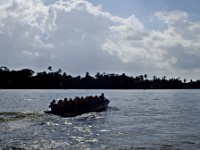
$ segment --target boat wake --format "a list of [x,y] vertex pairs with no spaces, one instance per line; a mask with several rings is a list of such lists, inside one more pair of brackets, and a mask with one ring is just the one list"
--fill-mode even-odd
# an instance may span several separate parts
[[108,106],[107,111],[119,111],[120,109],[116,107],[114,107]]
[[41,117],[45,114],[43,114],[39,112],[0,112],[0,123],[4,122],[13,121],[24,119],[32,119],[40,117]]

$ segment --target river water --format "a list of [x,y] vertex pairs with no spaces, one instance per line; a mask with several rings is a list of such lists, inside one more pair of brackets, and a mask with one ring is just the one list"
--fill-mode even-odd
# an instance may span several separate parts
[[[177,150],[200,149],[200,90],[0,90],[0,149],[53,149],[60,150],[64,149],[75,150],[114,150],[118,149],[133,150],[150,150],[158,149],[167,150]],[[105,96],[111,101],[107,110],[103,112],[93,112],[70,118],[64,118],[44,113],[48,108],[49,103],[54,99],[72,98],[77,96],[100,95],[103,91]]]

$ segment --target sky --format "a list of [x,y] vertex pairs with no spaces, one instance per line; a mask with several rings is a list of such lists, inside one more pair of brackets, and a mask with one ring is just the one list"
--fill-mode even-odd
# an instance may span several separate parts
[[147,74],[150,79],[154,76],[172,78],[200,79],[200,11],[198,7],[200,3],[200,0],[107,0],[25,0],[0,0],[0,66],[5,66],[11,69],[19,69],[30,68],[37,72],[42,71],[48,71],[48,66],[52,66],[53,71],[60,69],[68,74],[75,75],[83,75],[87,72],[94,76],[97,72],[116,73],[120,74],[125,73],[128,75],[135,76]]

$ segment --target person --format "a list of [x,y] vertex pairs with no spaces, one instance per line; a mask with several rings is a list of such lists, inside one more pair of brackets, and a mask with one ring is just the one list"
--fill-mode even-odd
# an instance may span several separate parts
[[49,108],[50,108],[56,104],[56,100],[54,100],[50,103]]
[[104,93],[102,93],[99,98],[101,99],[99,100],[105,100]]

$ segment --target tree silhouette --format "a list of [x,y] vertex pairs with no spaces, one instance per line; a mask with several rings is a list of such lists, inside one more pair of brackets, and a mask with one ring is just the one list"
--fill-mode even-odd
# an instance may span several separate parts
[[3,66],[2,67],[1,65],[0,70],[5,71],[9,71],[9,69],[7,67]]
[[51,73],[52,71],[52,66],[49,66],[48,69]]
[[147,74],[144,74],[145,81],[148,77]]
[[57,71],[53,72],[51,66],[47,67],[50,72],[44,72],[46,71],[35,73],[32,69],[10,70],[4,66],[0,67],[0,68],[0,88],[3,89],[3,88],[7,89],[11,88],[18,89],[22,88],[33,89],[58,89],[62,88],[67,89],[171,89],[200,88],[200,80],[195,81],[191,79],[190,82],[187,83],[185,78],[182,83],[180,77],[168,79],[164,75],[161,79],[155,76],[151,80],[147,78],[147,74],[141,75],[135,77],[131,76],[127,76],[124,72],[121,75],[113,73],[108,73],[102,72],[104,73],[97,72],[94,78],[91,74],[87,71],[84,77],[79,76],[75,77],[67,74],[60,69]]

